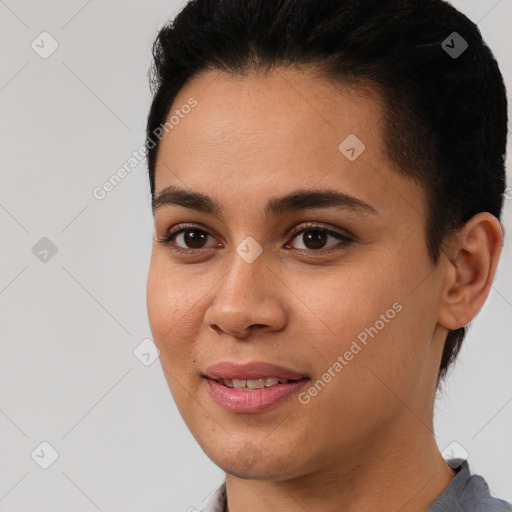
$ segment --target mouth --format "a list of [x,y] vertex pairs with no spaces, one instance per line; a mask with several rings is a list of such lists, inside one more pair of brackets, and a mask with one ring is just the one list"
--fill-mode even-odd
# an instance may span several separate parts
[[237,389],[250,390],[255,390],[272,387],[281,384],[286,384],[291,382],[295,382],[303,379],[290,379],[270,377],[261,377],[257,379],[215,379],[215,381],[229,388]]
[[263,362],[258,362],[243,364],[227,362],[222,362],[208,368],[202,376],[205,379],[212,397],[218,405],[231,412],[260,412],[296,394],[310,378],[306,375],[291,369]]
[[246,387],[249,389],[260,389],[291,381],[295,381],[310,377],[306,374],[284,367],[261,361],[246,363],[237,363],[226,361],[211,366],[204,372],[203,377],[216,381],[229,387]]

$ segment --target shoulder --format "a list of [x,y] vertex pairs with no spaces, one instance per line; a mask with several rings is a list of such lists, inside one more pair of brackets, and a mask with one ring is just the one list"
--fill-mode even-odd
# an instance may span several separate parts
[[488,485],[482,476],[471,474],[469,467],[468,462],[461,459],[450,459],[449,464],[459,472],[456,476],[434,504],[429,508],[427,512],[503,512],[512,512],[512,505],[506,501],[492,496]]
[[471,475],[467,482],[462,495],[459,507],[461,512],[473,510],[476,510],[484,512],[512,512],[512,505],[504,500],[492,496],[488,485],[484,478],[479,475]]

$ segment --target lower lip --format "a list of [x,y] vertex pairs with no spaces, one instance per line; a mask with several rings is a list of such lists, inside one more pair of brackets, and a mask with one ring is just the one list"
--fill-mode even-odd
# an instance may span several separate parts
[[277,384],[271,387],[253,390],[246,390],[230,388],[216,381],[205,378],[207,383],[212,397],[217,404],[228,411],[239,413],[253,413],[263,411],[297,393],[306,383],[310,379],[306,378],[294,382]]

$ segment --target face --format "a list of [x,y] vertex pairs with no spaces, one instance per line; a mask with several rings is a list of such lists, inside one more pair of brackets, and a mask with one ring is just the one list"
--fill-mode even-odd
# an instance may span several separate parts
[[198,76],[180,91],[171,109],[186,112],[161,141],[156,167],[155,234],[147,287],[147,305],[151,329],[170,390],[184,421],[206,454],[227,473],[253,479],[293,478],[360,458],[362,454],[388,446],[421,427],[418,417],[430,424],[443,333],[437,321],[443,275],[429,261],[425,237],[426,209],[423,188],[397,172],[385,152],[381,102],[376,93],[329,83],[309,72],[278,68],[265,75],[252,73],[239,78],[213,70]]

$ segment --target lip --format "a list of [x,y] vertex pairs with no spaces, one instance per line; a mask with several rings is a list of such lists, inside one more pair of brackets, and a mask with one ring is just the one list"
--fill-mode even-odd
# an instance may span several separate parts
[[[215,403],[229,412],[240,413],[255,413],[264,411],[294,395],[310,380],[308,376],[287,368],[264,362],[254,362],[245,364],[226,362],[221,362],[208,368],[203,376],[208,388],[210,395]],[[271,387],[253,390],[247,390],[230,388],[217,381],[221,379],[256,379],[264,377],[270,377],[293,380],[293,382],[277,384]]]
[[236,389],[227,387],[215,380],[205,378],[211,396],[215,403],[229,412],[238,413],[255,413],[264,411],[275,405],[296,394],[309,380],[309,378],[305,378],[289,383],[282,383],[266,388],[251,390]]
[[212,380],[227,379],[255,379],[269,377],[293,380],[298,380],[309,376],[284,367],[261,361],[246,363],[237,363],[224,361],[211,366],[203,373],[205,377]]

